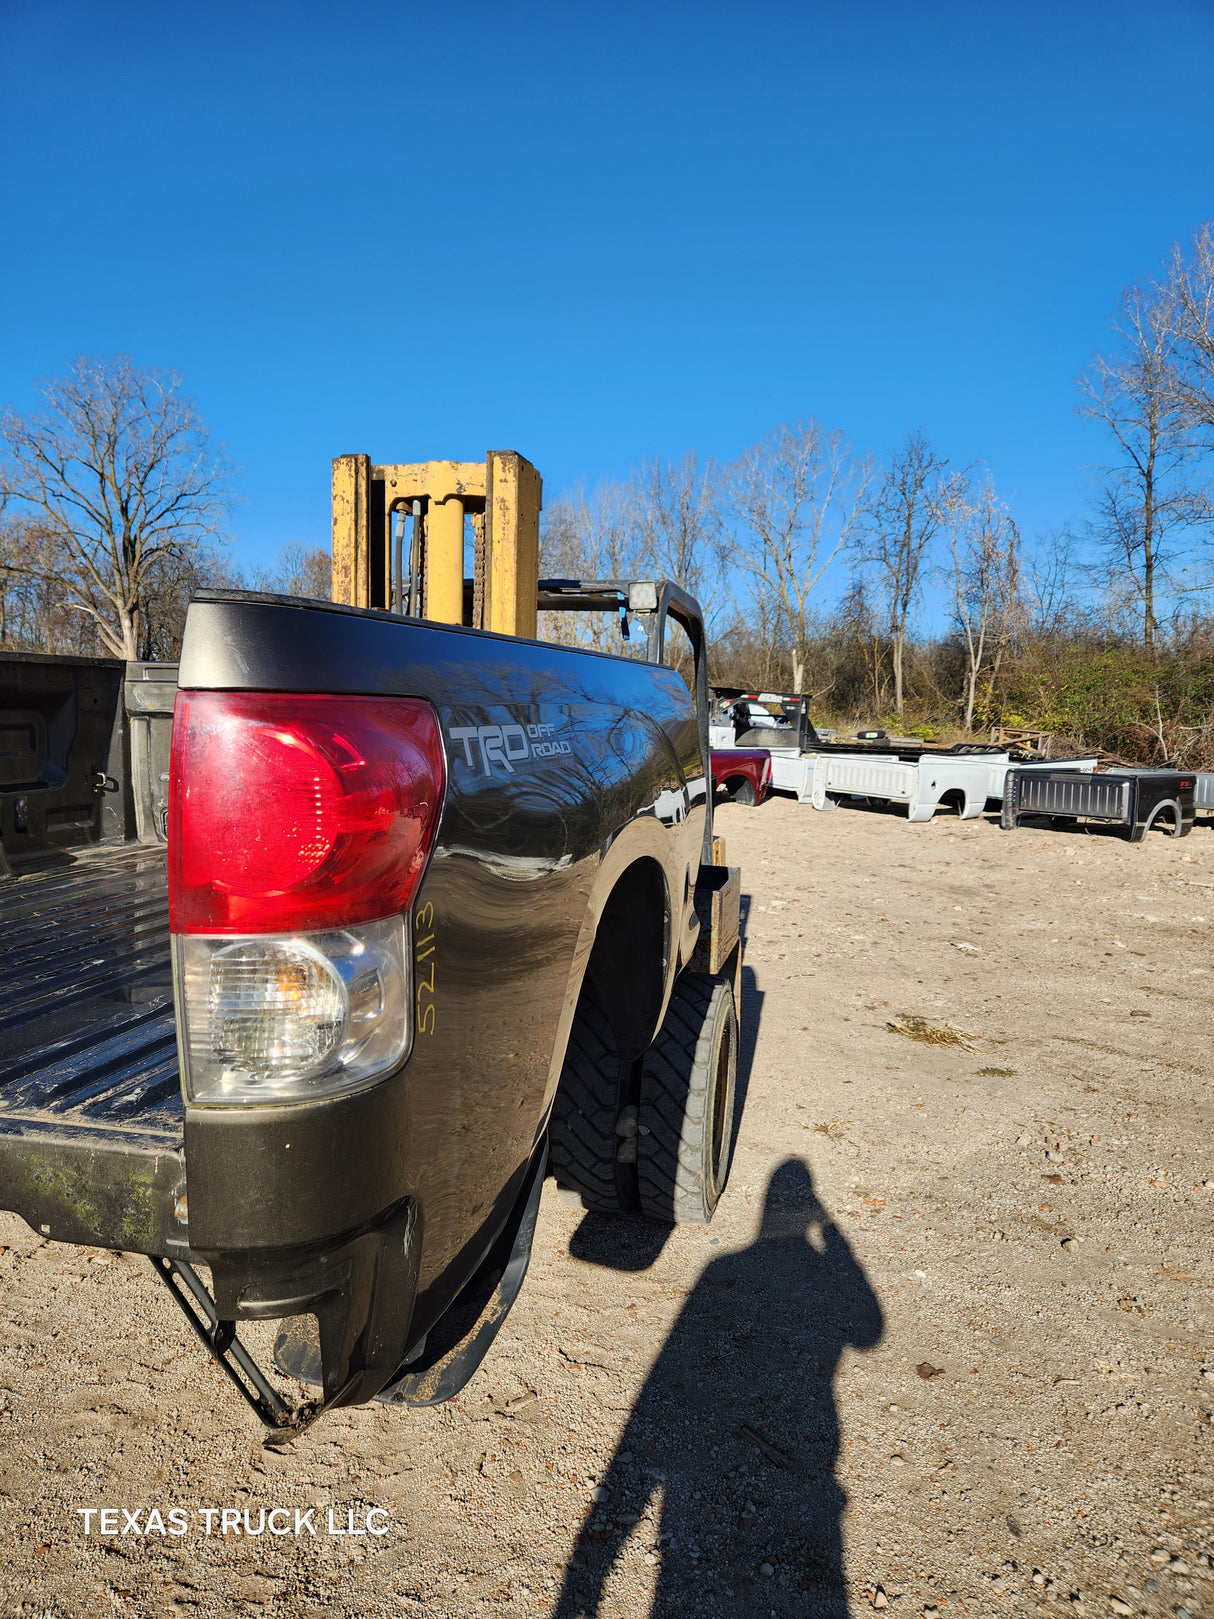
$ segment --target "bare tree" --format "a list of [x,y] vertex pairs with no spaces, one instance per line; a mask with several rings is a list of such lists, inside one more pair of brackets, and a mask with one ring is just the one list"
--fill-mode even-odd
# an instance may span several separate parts
[[105,651],[98,641],[95,626],[70,609],[70,593],[62,577],[65,561],[54,539],[36,521],[19,519],[0,525],[0,647],[55,654],[96,655]]
[[182,554],[168,553],[147,569],[142,588],[141,657],[155,662],[174,662],[179,656],[188,607],[195,593],[203,587],[244,588],[244,581],[238,571],[230,570],[224,558],[200,546]]
[[[608,483],[599,486],[589,498],[581,491],[558,500],[544,511],[540,542],[540,577],[590,580],[633,577],[640,569],[641,544],[636,515],[635,491],[630,484]],[[621,627],[601,614],[546,612],[540,614],[540,634],[558,644],[591,646],[598,650],[629,651],[628,643],[621,644]]]
[[1021,559],[1025,565],[1022,579],[1026,634],[1038,642],[1063,640],[1073,630],[1077,617],[1086,612],[1086,604],[1079,599],[1079,585],[1084,573],[1076,555],[1082,539],[1068,523],[1038,537],[1031,553]]
[[1198,228],[1188,253],[1176,242],[1167,265],[1166,295],[1175,336],[1173,379],[1175,402],[1189,426],[1203,435],[1208,445],[1214,435],[1214,221],[1207,221]]
[[642,558],[661,576],[674,580],[698,599],[707,624],[711,624],[720,601],[724,572],[724,551],[719,472],[711,461],[701,464],[695,453],[687,453],[676,463],[656,461],[642,464],[632,481],[633,509]]
[[1170,557],[1169,536],[1210,517],[1209,497],[1191,475],[1196,455],[1191,404],[1182,403],[1178,381],[1178,309],[1171,286],[1147,282],[1125,289],[1112,327],[1119,341],[1113,353],[1096,354],[1078,381],[1081,394],[1080,414],[1099,423],[1107,432],[1117,452],[1116,460],[1102,469],[1104,480],[1097,503],[1097,530],[1140,602],[1143,640],[1148,648],[1157,649],[1160,636],[1155,596]]
[[890,636],[895,708],[900,720],[904,713],[904,670],[908,623],[918,596],[927,555],[942,521],[948,486],[944,476],[949,462],[935,454],[921,430],[907,434],[882,477],[869,510],[869,521],[863,537],[865,557],[876,569],[885,600]]
[[229,468],[222,454],[211,449],[207,431],[192,402],[183,394],[180,374],[143,369],[126,356],[75,359],[63,376],[42,383],[40,391],[48,408],[44,414],[23,416],[10,406],[0,417],[0,442],[7,453],[0,468],[0,494],[35,515],[46,541],[47,561],[61,569],[71,608],[92,622],[105,649],[121,658],[139,658],[148,647],[148,614],[157,579],[177,561],[188,561],[219,534],[229,504],[224,488]]
[[1019,576],[1018,533],[1014,521],[987,478],[976,490],[955,479],[946,498],[944,521],[949,540],[956,621],[965,647],[966,667],[963,706],[965,730],[972,734],[979,679],[985,670],[990,691],[1007,649],[1019,603]]
[[793,690],[802,691],[811,633],[813,594],[828,567],[853,537],[859,523],[870,475],[869,461],[856,457],[840,432],[824,430],[813,420],[781,425],[728,469],[730,498],[736,525],[732,553],[737,566],[753,578],[759,610],[766,618],[774,608],[791,647]]
[[866,707],[871,700],[871,714],[875,719],[885,711],[887,690],[886,667],[888,644],[870,600],[867,581],[858,573],[853,575],[847,591],[836,608],[833,621],[836,643],[841,654],[835,658],[834,684],[839,672],[859,656],[864,681],[852,683],[854,693]]
[[32,622],[36,615],[32,610],[34,581],[29,570],[32,550],[30,524],[20,522],[2,522],[0,526],[0,648],[31,648],[37,644],[38,638]]
[[307,547],[298,541],[285,541],[271,566],[253,569],[249,588],[262,591],[319,600],[330,600],[332,587],[332,559],[330,551],[320,547]]

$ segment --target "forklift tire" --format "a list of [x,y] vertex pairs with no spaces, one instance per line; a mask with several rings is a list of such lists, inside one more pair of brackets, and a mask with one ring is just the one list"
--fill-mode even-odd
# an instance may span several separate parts
[[642,1213],[669,1224],[709,1223],[728,1176],[733,1142],[736,1087],[738,1026],[731,983],[687,972],[677,981],[662,1029],[643,1060],[638,1118],[639,1127],[638,1188]]
[[585,1210],[603,1213],[636,1212],[635,1164],[617,1159],[622,1143],[616,1125],[627,1103],[634,1064],[619,1053],[609,1020],[589,993],[584,990],[575,1014],[549,1125],[549,1167],[567,1201],[578,1201]]

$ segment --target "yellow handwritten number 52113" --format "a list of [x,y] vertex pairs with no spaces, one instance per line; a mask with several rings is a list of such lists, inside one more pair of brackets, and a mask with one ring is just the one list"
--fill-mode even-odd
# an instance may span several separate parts
[[[436,1018],[435,995],[435,938],[433,930],[433,904],[428,902],[418,910],[415,920],[415,942],[414,947],[416,987],[417,1029],[420,1034],[434,1034]],[[428,962],[428,969],[423,965]]]

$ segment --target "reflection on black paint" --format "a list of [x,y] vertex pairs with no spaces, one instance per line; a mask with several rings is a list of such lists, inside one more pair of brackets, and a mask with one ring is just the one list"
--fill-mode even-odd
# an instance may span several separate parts
[[[844,1347],[872,1348],[884,1326],[878,1302],[845,1238],[818,1201],[806,1166],[791,1158],[776,1170],[767,1189],[761,1232],[751,1247],[713,1260],[695,1285],[638,1397],[604,1482],[611,1497],[587,1512],[557,1606],[556,1619],[598,1616],[627,1536],[636,1532],[658,1557],[657,1588],[650,1619],[682,1614],[847,1616],[841,1519],[845,1498],[834,1476],[840,1437],[832,1381]],[[751,1428],[787,1459],[778,1466],[738,1432]],[[583,1222],[574,1243],[597,1247],[597,1234]],[[653,1509],[634,1530],[627,1519]]]

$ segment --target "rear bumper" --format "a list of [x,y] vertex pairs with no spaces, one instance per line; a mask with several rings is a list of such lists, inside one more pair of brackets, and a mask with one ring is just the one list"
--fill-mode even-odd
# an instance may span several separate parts
[[[520,1289],[528,1267],[547,1159],[547,1140],[542,1140],[518,1177],[516,1192],[504,1223],[467,1281],[426,1333],[416,1334],[406,1356],[409,1321],[403,1303],[395,1321],[400,1339],[392,1339],[387,1277],[370,1300],[376,1324],[368,1339],[386,1344],[376,1366],[364,1368],[359,1384],[359,1400],[374,1396],[385,1402],[424,1405],[441,1403],[460,1391],[476,1371],[500,1329]],[[275,1358],[282,1370],[323,1389],[324,1403],[335,1403],[331,1391],[337,1384],[326,1347],[324,1317],[318,1315],[321,1331],[317,1343],[306,1324],[288,1321],[275,1346]],[[396,1369],[385,1380],[381,1369],[391,1361]],[[414,1297],[407,1300],[410,1314]]]
[[19,1125],[0,1119],[0,1188],[3,1205],[51,1240],[177,1258],[190,1258],[185,1222],[185,1164],[183,1151],[152,1145],[134,1133],[66,1131],[54,1122],[22,1120]]
[[405,1355],[416,1297],[422,1226],[416,1205],[405,1200],[363,1230],[310,1250],[201,1254],[211,1268],[216,1311],[220,1320],[281,1319],[305,1314],[314,1315],[318,1325],[324,1406],[359,1403],[371,1399],[397,1372]]
[[402,1087],[391,1077],[367,1092],[294,1107],[186,1108],[185,1141],[190,1184],[189,1237],[191,1249],[211,1270],[216,1309],[221,1320],[278,1319],[308,1314],[318,1319],[325,1405],[369,1400],[398,1369],[406,1351],[416,1295],[422,1235],[421,1212],[407,1184],[408,1124]]

